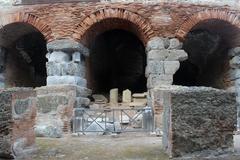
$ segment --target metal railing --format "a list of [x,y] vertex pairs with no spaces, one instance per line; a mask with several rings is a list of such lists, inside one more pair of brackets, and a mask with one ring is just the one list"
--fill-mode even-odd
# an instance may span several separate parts
[[73,132],[76,133],[83,132],[81,133],[90,132],[108,132],[112,133],[133,132],[149,132],[153,130],[153,116],[152,111],[150,108],[146,107],[147,108],[114,109],[89,109],[79,108],[75,109],[74,113],[73,124]]

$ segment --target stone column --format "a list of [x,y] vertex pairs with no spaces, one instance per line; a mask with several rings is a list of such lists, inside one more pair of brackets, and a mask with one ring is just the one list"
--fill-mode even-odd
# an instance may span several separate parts
[[5,68],[5,59],[6,49],[2,47],[0,47],[0,88],[4,88],[5,86],[5,74],[4,76]]
[[234,89],[236,93],[237,109],[237,128],[239,132],[240,126],[240,47],[235,47],[237,48],[234,48],[229,51],[229,55],[231,59],[230,62],[231,70],[230,68],[229,75],[230,81],[235,81],[235,86],[233,86]]
[[175,38],[171,39],[159,37],[153,37],[147,44],[146,50],[147,54],[147,63],[146,72],[145,74],[147,78],[148,96],[148,106],[153,108],[154,114],[154,119],[155,124],[154,125],[156,130],[162,130],[162,118],[163,108],[161,104],[157,103],[156,99],[160,98],[164,98],[162,97],[154,97],[153,93],[155,88],[157,88],[163,85],[172,85],[173,81],[173,76],[180,66],[180,62],[178,61],[183,61],[187,59],[188,57],[187,53],[184,50],[180,49],[182,48],[182,44],[179,40]]
[[81,44],[75,41],[66,39],[62,39],[64,40],[56,40],[52,42],[48,43],[47,48],[49,53],[47,55],[48,61],[46,65],[47,67],[47,86],[56,85],[66,84],[75,85],[79,86],[86,87],[87,83],[85,77],[85,64],[84,57],[89,55],[89,53],[88,49]]
[[85,107],[89,105],[90,101],[87,97],[91,94],[91,90],[86,88],[87,84],[85,77],[85,57],[89,55],[89,51],[81,44],[75,41],[68,39],[63,39],[61,40],[56,40],[47,44],[48,53],[46,57],[49,59],[46,64],[47,70],[47,86],[36,88],[37,94],[37,102],[38,114],[36,123],[36,127],[35,131],[37,136],[56,137],[61,137],[63,133],[71,133],[71,122],[74,116],[74,108]]

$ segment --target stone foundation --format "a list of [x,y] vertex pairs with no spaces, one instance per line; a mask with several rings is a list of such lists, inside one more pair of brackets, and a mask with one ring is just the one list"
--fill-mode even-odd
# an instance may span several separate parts
[[29,88],[14,88],[6,90],[0,90],[0,109],[1,107],[0,114],[0,158],[18,158],[26,156],[26,153],[33,151],[35,142],[34,126],[35,122],[36,112],[36,99],[34,98],[36,94],[35,91]]
[[79,107],[87,106],[90,102],[87,96],[91,94],[91,90],[83,87],[72,85],[57,85],[55,86],[48,86],[36,88],[37,96],[37,103],[38,113],[37,117],[36,130],[37,136],[56,137],[61,137],[63,132],[67,133],[71,133],[71,121],[73,113],[73,109]]
[[237,117],[236,98],[235,94],[226,91],[203,87],[190,87],[168,86],[163,86],[155,90],[155,95],[158,94],[158,104],[162,105],[164,110],[163,127],[164,132],[163,139],[163,145],[170,157],[181,157],[190,154],[194,154],[199,152],[203,153],[206,151],[216,151],[220,154],[227,151],[233,151],[233,130],[234,132]]

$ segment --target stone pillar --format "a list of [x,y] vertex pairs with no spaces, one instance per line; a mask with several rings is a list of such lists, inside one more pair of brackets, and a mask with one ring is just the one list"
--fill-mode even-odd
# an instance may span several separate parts
[[157,103],[155,103],[155,99],[153,95],[154,89],[162,85],[172,85],[173,81],[173,76],[180,66],[180,62],[178,61],[183,61],[187,59],[188,57],[187,53],[183,50],[180,48],[182,48],[182,44],[179,40],[175,38],[171,39],[159,37],[153,37],[147,44],[146,50],[147,54],[147,64],[145,76],[147,77],[148,97],[148,106],[153,108],[154,114],[155,129],[160,130],[162,130],[162,117],[163,107]]
[[235,92],[236,92],[237,108],[237,128],[239,132],[240,126],[240,47],[235,47],[237,48],[234,48],[229,51],[229,55],[231,59],[230,62],[231,70],[230,68],[229,75],[230,81],[235,82],[233,87]]
[[6,49],[2,47],[0,47],[0,88],[4,88],[5,86],[5,74],[4,76],[5,68],[5,59]]
[[47,86],[36,88],[37,94],[37,103],[38,113],[36,125],[36,135],[39,136],[52,137],[54,138],[62,136],[62,133],[71,133],[71,122],[73,118],[74,114],[74,109],[89,106],[90,101],[87,96],[91,95],[91,90],[86,88],[87,85],[85,71],[85,57],[89,55],[89,51],[81,44],[75,41],[67,39],[60,40],[56,40],[47,44],[48,53],[46,57],[49,59],[46,64],[47,70]]
[[56,85],[67,84],[81,86],[86,88],[87,84],[85,77],[85,64],[84,57],[89,55],[89,53],[88,49],[81,44],[75,41],[66,39],[62,39],[64,40],[56,40],[52,42],[48,43],[47,48],[49,53],[47,55],[48,61],[46,65],[47,67],[47,86]]

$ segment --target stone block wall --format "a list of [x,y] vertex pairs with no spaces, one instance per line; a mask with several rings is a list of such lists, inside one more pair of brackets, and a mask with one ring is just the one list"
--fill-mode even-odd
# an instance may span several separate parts
[[178,61],[183,61],[187,59],[188,57],[187,53],[183,50],[182,49],[182,44],[179,40],[175,38],[171,39],[159,37],[154,37],[148,42],[146,47],[147,57],[147,65],[145,73],[146,78],[147,77],[148,99],[148,106],[152,107],[154,112],[154,123],[155,129],[159,129],[162,130],[162,119],[163,107],[157,103],[157,100],[158,96],[154,94],[154,88],[156,88],[162,85],[171,85],[173,82],[173,76],[180,66],[180,62]]
[[201,156],[205,153],[216,153],[220,154],[233,151],[233,133],[235,129],[237,113],[235,93],[225,91],[206,87],[191,87],[169,86],[163,86],[158,89],[155,89],[155,93],[159,95],[158,103],[164,107],[163,130],[164,128],[163,145],[166,150],[171,157],[180,157],[188,155],[196,155]]
[[76,85],[84,87],[88,86],[85,77],[85,60],[84,56],[88,56],[89,52],[87,48],[84,47],[84,46],[77,42],[69,39],[61,39],[63,40],[58,40],[48,43],[47,47],[49,52],[47,55],[48,61],[46,65],[47,69],[47,84],[48,86],[53,85],[61,85],[65,84]]
[[238,112],[238,130],[240,129],[240,47],[238,47],[231,49],[229,52],[229,57],[231,58],[230,63],[230,67],[231,67],[229,71],[227,79],[230,84],[230,88],[229,89],[234,91],[236,92],[236,96]]
[[35,142],[35,136],[34,129],[36,113],[36,99],[34,98],[36,95],[35,91],[29,88],[13,88],[6,90],[1,90],[0,93],[0,158],[18,158],[26,156],[27,153],[33,151]]
[[5,74],[4,76],[5,72],[4,74],[5,70],[5,54],[6,50],[4,48],[0,47],[0,88],[4,88],[5,86]]
[[36,126],[36,132],[37,136],[54,137],[54,138],[62,136],[62,133],[71,133],[71,127],[70,123],[73,115],[73,110],[78,107],[87,106],[91,101],[86,97],[91,94],[91,90],[86,88],[74,85],[54,85],[52,86],[48,86],[36,88],[37,96],[37,104],[38,112]]

